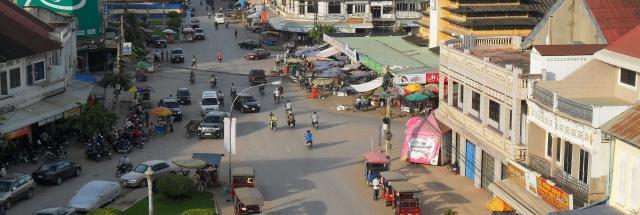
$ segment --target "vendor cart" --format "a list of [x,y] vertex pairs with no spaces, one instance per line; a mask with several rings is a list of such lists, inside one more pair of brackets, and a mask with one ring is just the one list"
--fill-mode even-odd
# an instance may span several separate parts
[[139,92],[140,94],[138,98],[139,98],[139,103],[142,104],[145,109],[150,109],[151,107],[150,98],[151,88],[145,87],[147,88],[144,88]]
[[185,126],[185,134],[186,138],[189,138],[196,134],[197,134],[197,129],[200,123],[200,121],[198,120],[190,120]]
[[206,161],[207,165],[208,166],[204,169],[206,173],[210,175],[211,182],[212,186],[219,186],[218,171],[218,170],[220,166],[220,162],[224,154],[206,153],[192,153],[192,158]]

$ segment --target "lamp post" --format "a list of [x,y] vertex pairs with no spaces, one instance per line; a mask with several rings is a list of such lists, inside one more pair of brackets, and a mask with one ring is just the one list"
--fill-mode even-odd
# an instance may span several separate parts
[[148,207],[149,215],[153,215],[154,214],[153,211],[153,178],[154,171],[153,171],[151,166],[148,166],[148,168],[144,173],[147,181],[148,193]]
[[[252,89],[258,87],[269,85],[281,85],[282,81],[278,80],[279,81],[275,81],[254,86],[251,86],[243,90],[239,93],[236,96],[232,101],[230,105],[229,112],[229,117],[232,118],[233,107],[237,98],[245,92],[250,89]],[[230,194],[233,188],[232,186],[231,163],[231,159],[232,155],[231,150],[231,146],[229,146],[229,150],[228,154],[229,162],[228,172],[229,176],[229,190]],[[236,135],[231,133],[230,133],[230,135]]]

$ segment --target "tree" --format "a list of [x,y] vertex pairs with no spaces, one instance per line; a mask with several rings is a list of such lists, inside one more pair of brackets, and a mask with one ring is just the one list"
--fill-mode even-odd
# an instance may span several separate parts
[[332,33],[333,33],[336,31],[335,27],[334,27],[330,25],[318,25],[316,26],[308,32],[308,36],[314,40],[315,41],[323,41],[323,34]]
[[111,112],[105,112],[101,110],[99,106],[92,106],[84,104],[80,106],[80,114],[69,117],[62,125],[64,129],[74,129],[80,131],[81,138],[85,139],[90,137],[94,134],[99,133],[105,134],[110,132],[112,128],[116,125],[118,118],[118,114]]
[[177,12],[175,11],[171,11],[167,13],[167,16],[171,18],[176,17],[180,17],[180,14]]
[[97,209],[92,211],[86,214],[89,215],[120,215],[124,214],[120,211],[116,209],[112,208],[99,208]]
[[116,88],[117,85],[121,85],[121,89],[127,89],[131,87],[132,80],[131,76],[125,73],[119,73],[121,72],[116,73],[106,73],[102,79],[97,84],[103,87],[109,87]]
[[167,23],[168,26],[175,30],[179,29],[182,22],[180,17],[171,17]]

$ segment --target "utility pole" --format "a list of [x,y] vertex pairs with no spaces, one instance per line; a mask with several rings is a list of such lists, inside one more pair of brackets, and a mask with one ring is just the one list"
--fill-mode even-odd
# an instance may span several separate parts
[[117,79],[114,92],[116,101],[115,104],[116,105],[115,109],[116,113],[119,113],[120,103],[119,99],[119,95],[121,90],[121,85],[117,82],[121,81],[119,79],[122,77],[123,67],[121,63],[122,41],[124,41],[124,16],[123,14],[120,18],[120,34],[119,38],[116,42],[118,43],[117,46],[116,64],[117,74],[115,75]]
[[383,127],[385,142],[385,154],[388,158],[390,156],[389,153],[391,146],[390,140],[391,140],[392,135],[390,131],[391,111],[391,101],[390,88],[393,84],[392,85],[393,80],[388,66],[384,66],[384,79],[383,77],[384,82],[382,83],[386,84],[385,88],[386,94],[386,103],[385,101],[386,108],[385,113],[385,117],[383,120]]

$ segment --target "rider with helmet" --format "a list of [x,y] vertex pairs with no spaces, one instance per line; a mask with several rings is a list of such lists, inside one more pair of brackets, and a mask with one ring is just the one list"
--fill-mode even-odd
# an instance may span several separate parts
[[277,123],[277,119],[275,115],[276,114],[274,114],[271,112],[270,111],[269,118],[269,128],[273,129],[274,124]]
[[309,144],[309,147],[311,147],[313,143],[313,139],[312,141],[313,135],[312,136],[311,132],[308,128],[305,135],[305,145]]

